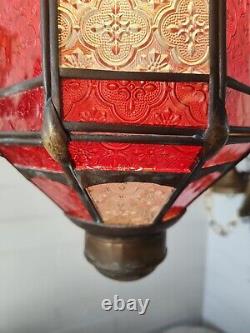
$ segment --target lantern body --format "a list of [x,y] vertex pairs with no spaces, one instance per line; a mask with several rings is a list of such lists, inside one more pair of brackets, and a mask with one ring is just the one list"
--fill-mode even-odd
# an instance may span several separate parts
[[[156,234],[161,246],[155,262],[160,262],[165,256],[163,231],[181,217],[189,204],[247,155],[250,147],[250,115],[247,111],[250,104],[250,2],[206,0],[168,0],[164,1],[124,0],[62,0],[56,1],[2,0],[0,7],[0,153],[28,179],[52,199],[72,221],[88,230],[90,234],[108,237],[124,237],[128,245],[128,237],[143,237]],[[92,241],[87,238],[92,250],[87,253],[88,258],[94,263]],[[131,243],[130,252],[143,245]],[[139,264],[135,277],[140,276],[143,269]],[[157,241],[146,245],[156,249]],[[152,261],[144,272],[150,271],[153,266]],[[107,266],[99,269],[107,273]]]

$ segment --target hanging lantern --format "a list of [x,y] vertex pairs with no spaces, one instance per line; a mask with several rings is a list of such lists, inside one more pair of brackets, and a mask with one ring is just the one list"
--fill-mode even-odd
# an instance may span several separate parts
[[185,212],[187,206],[249,153],[250,147],[250,79],[250,0],[63,0],[1,0],[0,9],[0,153],[28,179],[51,198],[74,223],[86,230],[85,254],[98,270],[112,278],[130,280],[148,275],[166,256],[165,233]]

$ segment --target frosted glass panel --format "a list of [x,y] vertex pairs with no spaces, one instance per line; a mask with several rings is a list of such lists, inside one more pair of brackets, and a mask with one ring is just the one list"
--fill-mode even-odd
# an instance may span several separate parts
[[157,185],[158,184],[146,183],[131,182],[127,183],[112,183],[92,186],[87,189],[102,216],[104,223],[115,225],[146,225],[151,224],[162,207],[169,198],[174,189],[173,187]]

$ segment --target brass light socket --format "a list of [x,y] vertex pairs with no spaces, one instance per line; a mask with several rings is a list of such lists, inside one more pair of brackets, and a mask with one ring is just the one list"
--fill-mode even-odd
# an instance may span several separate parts
[[117,237],[110,237],[102,235],[98,235],[86,232],[85,239],[85,255],[88,261],[95,266],[98,271],[109,278],[121,281],[130,281],[137,280],[146,276],[155,270],[156,267],[163,261],[167,254],[166,241],[166,230],[148,235]]

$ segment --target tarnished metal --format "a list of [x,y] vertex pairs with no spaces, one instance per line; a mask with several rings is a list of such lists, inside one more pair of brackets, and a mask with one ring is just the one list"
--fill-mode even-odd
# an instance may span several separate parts
[[67,148],[68,137],[59,120],[58,115],[54,106],[51,98],[49,98],[46,104],[44,119],[43,124],[42,135],[43,145],[54,160],[61,164],[66,165],[69,163],[69,156]]
[[104,275],[112,279],[123,281],[128,281],[137,280],[146,276],[152,272],[163,261],[166,256],[167,251],[166,244],[166,232],[164,231],[159,233],[148,235],[132,237],[109,237],[100,235],[96,235],[86,232],[85,241],[85,255],[89,262],[94,265],[97,270]]
[[[204,168],[204,163],[222,147],[228,143],[249,142],[249,129],[238,127],[230,129],[230,141],[225,106],[225,90],[226,86],[250,95],[250,87],[227,76],[226,65],[226,0],[210,0],[209,4],[210,28],[209,38],[210,58],[210,74],[184,73],[166,73],[113,71],[96,69],[88,70],[83,70],[76,68],[59,68],[57,9],[57,1],[41,0],[42,24],[43,76],[43,83],[40,77],[0,90],[0,97],[11,95],[21,91],[44,85],[46,105],[41,140],[40,133],[27,134],[17,133],[1,133],[0,142],[4,144],[43,144],[46,149],[53,159],[61,165],[64,171],[61,175],[37,170],[19,170],[29,179],[35,174],[40,172],[50,179],[54,179],[62,183],[66,182],[66,174],[68,183],[72,186],[86,206],[93,218],[95,223],[89,223],[73,219],[69,216],[74,223],[87,230],[86,235],[85,254],[89,261],[103,274],[114,279],[123,280],[135,280],[147,275],[154,270],[164,258],[166,254],[166,247],[165,243],[166,229],[172,226],[181,216],[176,217],[167,223],[162,223],[162,218],[189,183],[210,172],[218,171],[223,174],[233,167],[236,163],[208,168]],[[206,132],[200,129],[174,128],[169,128],[154,126],[136,126],[90,123],[68,123],[61,120],[60,99],[60,78],[70,79],[125,80],[142,80],[176,82],[210,82],[210,92],[209,125]],[[100,170],[76,171],[71,162],[67,147],[70,140],[91,141],[146,142],[194,144],[204,145],[204,150],[199,159],[194,165],[190,174],[168,174],[125,172],[115,172]],[[122,182],[133,181],[149,182],[179,186],[171,198],[155,220],[155,224],[148,226],[117,228],[103,224],[98,224],[101,220],[99,213],[85,190],[87,186],[118,181]],[[215,186],[213,190],[226,192],[233,188],[238,192],[245,190],[246,178],[242,178],[233,170]],[[241,211],[242,216],[250,216],[250,184],[246,189],[247,197]]]

